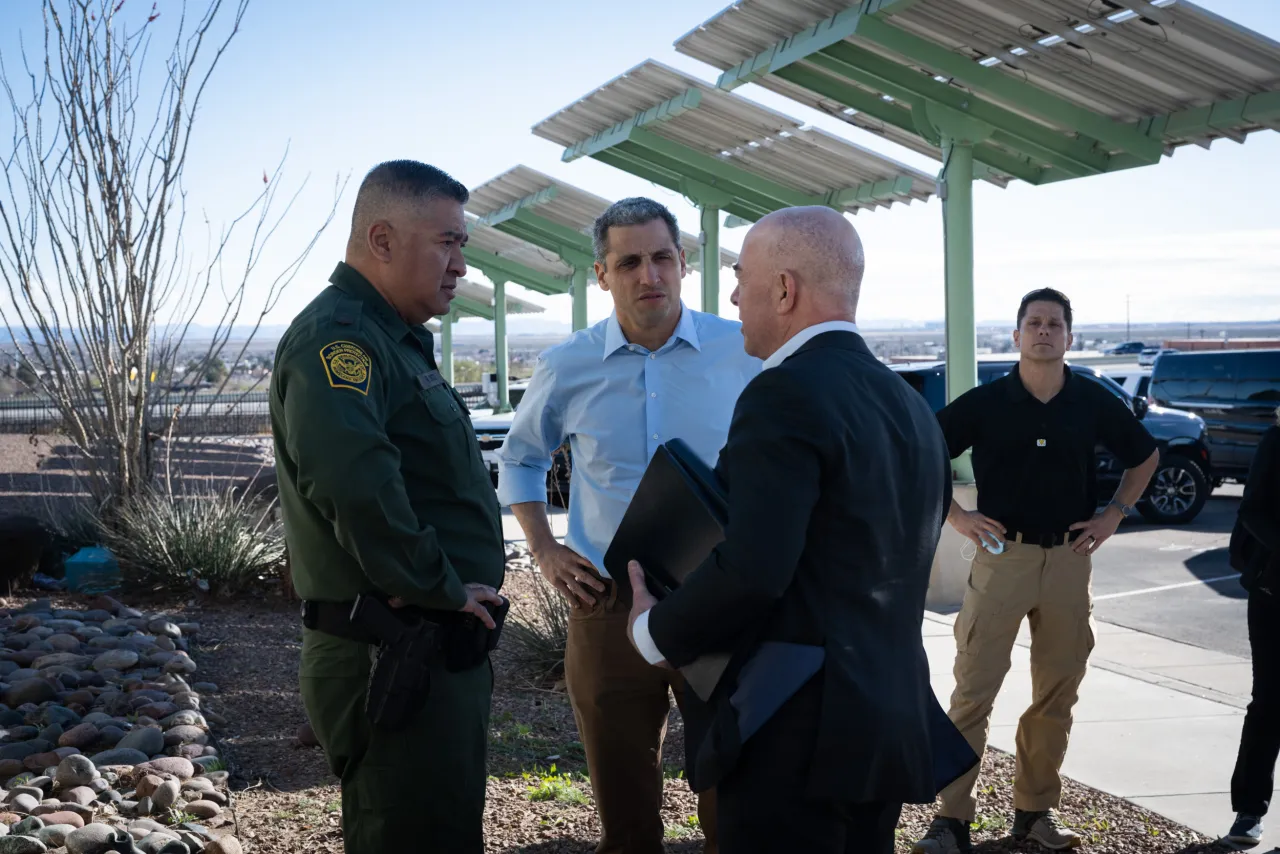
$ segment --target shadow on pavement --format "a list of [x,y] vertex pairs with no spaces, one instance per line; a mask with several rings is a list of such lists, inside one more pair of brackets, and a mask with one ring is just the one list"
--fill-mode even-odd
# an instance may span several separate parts
[[[1202,580],[1220,578],[1231,575],[1236,572],[1230,565],[1227,547],[1220,547],[1196,554],[1184,561],[1184,565],[1195,578]],[[1247,599],[1247,592],[1237,583],[1223,581],[1207,587],[1222,596],[1235,599]]]

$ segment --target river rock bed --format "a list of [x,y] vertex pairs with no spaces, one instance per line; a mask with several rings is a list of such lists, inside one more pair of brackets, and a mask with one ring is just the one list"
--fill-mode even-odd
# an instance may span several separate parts
[[190,655],[189,642],[199,634],[199,626],[162,614],[145,614],[108,597],[97,597],[80,610],[56,607],[46,598],[0,612],[0,854],[101,854],[107,852],[154,854],[239,854],[243,849],[227,827],[231,822],[226,770],[212,741],[212,730],[225,723],[209,700],[218,686],[196,680],[197,665]]

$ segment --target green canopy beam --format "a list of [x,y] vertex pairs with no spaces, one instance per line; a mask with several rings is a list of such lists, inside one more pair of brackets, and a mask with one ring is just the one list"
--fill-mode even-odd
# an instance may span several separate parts
[[842,41],[857,32],[863,13],[863,5],[848,8],[780,41],[722,73],[718,78],[717,87],[725,91],[729,91],[778,71],[824,48]]
[[493,306],[488,306],[464,296],[458,295],[453,298],[452,303],[455,311],[491,321],[495,319],[495,315]]
[[897,199],[909,203],[914,180],[907,176],[899,176],[893,179],[877,182],[871,182],[855,187],[833,192],[827,198],[828,204],[834,207],[852,202],[870,203],[876,201]]
[[558,190],[556,186],[550,186],[530,195],[517,200],[496,211],[480,217],[480,222],[490,226],[495,227],[513,217],[524,208],[530,208],[551,201],[556,197]]
[[[799,65],[793,65],[778,72],[777,76],[825,97],[911,133],[918,133],[910,110],[896,103],[887,101],[866,90],[830,76]],[[1042,183],[1045,169],[1023,157],[997,148],[989,144],[975,146],[975,157],[983,162],[975,164],[975,175],[982,178],[991,170],[1018,178],[1032,184]],[[808,62],[816,66],[838,68],[840,64],[821,54],[816,54],[808,58]]]
[[562,161],[569,162],[583,156],[587,156],[611,147],[628,138],[634,130],[665,121],[697,107],[701,103],[702,91],[695,87],[691,87],[683,93],[594,135],[566,149],[562,155]]
[[[677,172],[668,168],[658,166],[619,147],[599,152],[592,156],[597,160],[635,175],[663,187],[687,195],[699,203],[697,183],[684,178]],[[740,199],[721,207],[725,211],[754,221],[776,208],[745,204]]]
[[463,248],[464,261],[480,270],[488,277],[492,279],[500,277],[519,284],[544,295],[555,295],[567,293],[569,289],[569,283],[563,279],[534,270],[516,261],[491,253],[469,248]]
[[527,209],[517,211],[497,226],[501,230],[556,253],[572,267],[585,266],[590,267],[593,261],[592,241],[588,236],[571,228],[543,217]]
[[713,187],[745,199],[771,203],[775,207],[821,204],[820,198],[796,191],[777,183],[755,175],[730,163],[644,130],[640,130],[632,133],[628,143],[653,154],[680,164],[679,172],[703,181]]
[[942,83],[851,43],[841,43],[823,50],[824,54],[841,63],[840,73],[847,78],[876,88],[893,98],[914,104],[922,100],[950,108],[983,122],[997,130],[992,139],[1078,176],[1095,175],[1108,171],[1108,156],[1091,140],[1069,138],[1047,126],[1022,117],[953,86]]
[[1138,130],[1158,140],[1166,136],[1175,137],[1195,137],[1214,131],[1223,133],[1242,122],[1271,126],[1280,125],[1280,92],[1266,92],[1235,100],[1219,102],[1206,106],[1141,120],[1137,125]]
[[[961,81],[978,93],[985,93],[1011,103],[1019,109],[1062,127],[1075,129],[1081,133],[1154,164],[1163,156],[1163,143],[1152,139],[1131,126],[1113,120],[1108,117],[1076,105],[1044,89],[1025,82],[1004,71],[990,68],[932,42],[900,29],[875,16],[865,16],[858,22],[857,35],[928,67],[936,73]],[[955,89],[939,82],[940,87]]]

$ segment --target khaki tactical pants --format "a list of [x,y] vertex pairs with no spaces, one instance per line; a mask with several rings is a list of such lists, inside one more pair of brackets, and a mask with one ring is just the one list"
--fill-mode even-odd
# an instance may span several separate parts
[[[1037,812],[1058,807],[1061,794],[1060,768],[1066,753],[1074,706],[1094,643],[1091,592],[1091,558],[1071,551],[1071,544],[1049,548],[1008,541],[1002,555],[992,555],[980,547],[973,562],[963,605],[954,627],[958,650],[954,668],[956,684],[948,715],[980,757],[985,750],[993,704],[1011,664],[1011,654],[1023,617],[1029,618],[1032,639],[1031,652],[1032,703],[1020,719],[1016,736],[1015,809]],[[975,819],[978,766],[941,792],[940,815],[967,821]]]
[[[605,579],[606,592],[597,594],[597,604],[570,611],[566,655],[566,685],[587,759],[594,798],[603,830],[597,854],[661,854],[664,850],[662,747],[666,731],[672,693],[681,708],[684,683],[677,671],[649,665],[632,646],[626,634],[629,605],[619,600],[617,583]],[[704,853],[717,852],[714,789],[699,794],[699,823],[705,837]]]
[[413,722],[393,734],[372,729],[364,709],[371,660],[368,646],[304,628],[300,679],[302,698],[310,722],[332,770],[341,780],[343,837],[345,854],[483,854],[487,732],[493,679],[488,663],[461,673],[449,673],[438,665],[431,669],[430,697]]

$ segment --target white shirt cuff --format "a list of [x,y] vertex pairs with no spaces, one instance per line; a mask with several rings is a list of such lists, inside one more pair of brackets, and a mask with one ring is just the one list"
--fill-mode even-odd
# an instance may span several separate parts
[[660,652],[652,638],[648,628],[648,620],[650,611],[646,610],[637,619],[633,625],[632,632],[636,647],[649,664],[654,665],[662,664],[666,657]]

